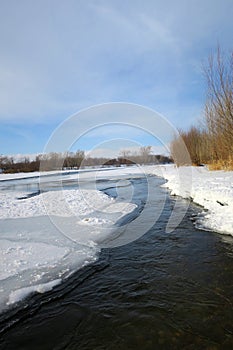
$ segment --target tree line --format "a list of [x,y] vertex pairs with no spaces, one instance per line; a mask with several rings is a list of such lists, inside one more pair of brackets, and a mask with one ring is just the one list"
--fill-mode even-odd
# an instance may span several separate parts
[[29,157],[24,157],[20,160],[16,160],[12,157],[4,156],[0,156],[0,168],[3,173],[7,173],[26,172],[40,171],[41,169],[49,171],[51,170],[55,170],[63,168],[79,168],[84,157],[84,151],[78,151],[76,152],[69,152],[61,153],[53,152],[46,154],[41,154],[36,156],[34,160],[30,160]]
[[29,156],[17,161],[12,157],[4,156],[0,156],[0,168],[3,173],[29,172],[38,171],[47,171],[65,169],[67,170],[72,169],[78,169],[81,167],[110,166],[116,166],[138,164],[149,164],[168,163],[172,162],[170,157],[162,155],[152,155],[152,146],[143,146],[136,152],[132,152],[128,150],[124,150],[120,152],[119,157],[112,159],[101,157],[97,158],[86,155],[84,151],[80,150],[73,152],[63,152],[65,153],[52,152],[45,154],[37,155],[34,160],[30,160]]
[[211,169],[233,169],[233,52],[228,56],[224,56],[219,47],[214,55],[210,56],[208,62],[204,68],[204,74],[207,86],[206,101],[204,111],[204,116],[199,125],[191,126],[187,131],[183,130],[179,130],[179,136],[174,138],[171,144],[171,155],[178,165],[182,165],[182,143],[183,141],[190,155],[192,163],[195,165],[208,164]]

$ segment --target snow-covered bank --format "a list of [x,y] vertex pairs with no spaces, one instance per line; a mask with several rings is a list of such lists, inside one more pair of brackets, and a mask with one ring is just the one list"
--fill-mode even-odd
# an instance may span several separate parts
[[160,168],[156,167],[147,167],[146,172],[161,176],[161,170],[162,172],[163,176],[167,181],[165,186],[171,190],[171,194],[190,199],[204,208],[203,212],[200,214],[196,223],[197,227],[208,230],[212,230],[221,233],[233,235],[233,172],[217,171],[210,171],[205,167],[181,167],[177,168],[173,165],[167,165]]

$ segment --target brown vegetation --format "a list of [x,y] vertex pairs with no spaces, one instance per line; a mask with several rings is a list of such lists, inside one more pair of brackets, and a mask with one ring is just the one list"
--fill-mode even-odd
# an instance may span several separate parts
[[181,149],[180,143],[182,138],[189,152],[193,165],[208,164],[210,169],[233,169],[233,51],[229,58],[224,58],[218,47],[216,54],[210,56],[204,71],[207,84],[207,96],[205,106],[205,114],[203,126],[193,126],[187,131],[180,131],[180,135],[171,142],[171,154],[176,162],[177,154]]
[[4,156],[0,156],[0,168],[2,172],[7,173],[25,172],[42,171],[57,170],[65,168],[79,168],[84,158],[84,151],[78,151],[75,153],[71,152],[61,153],[52,152],[48,154],[45,154],[36,156],[35,160],[30,161],[30,159],[26,157],[20,160],[16,161],[11,157]]

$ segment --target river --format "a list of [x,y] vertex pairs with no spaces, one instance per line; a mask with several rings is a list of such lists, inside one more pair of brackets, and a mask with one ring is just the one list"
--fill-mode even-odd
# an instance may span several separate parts
[[[184,200],[170,197],[166,189],[159,187],[165,181],[153,176],[153,184],[156,189],[153,211],[160,211],[161,197],[166,198],[160,217],[142,237],[125,245],[111,248],[106,241],[96,262],[78,271],[63,283],[45,294],[37,294],[28,299],[21,307],[1,316],[0,321],[1,330],[0,349],[35,350],[95,350],[121,350],[132,349],[136,350],[173,349],[233,349],[233,238],[196,229],[193,223],[200,208],[191,204],[181,224],[172,233],[166,233],[166,225],[176,201],[179,201],[181,206],[186,204]],[[145,202],[146,186],[144,178],[135,177],[131,179],[134,186],[133,200],[136,204]],[[108,184],[99,182],[99,188],[108,194],[115,196],[115,182],[108,181]],[[153,221],[150,210],[147,219]],[[124,220],[133,220],[128,217]]]

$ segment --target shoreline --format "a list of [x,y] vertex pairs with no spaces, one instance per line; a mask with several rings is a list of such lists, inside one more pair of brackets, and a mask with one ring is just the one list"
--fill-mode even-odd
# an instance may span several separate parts
[[[160,167],[162,168],[162,175],[167,182],[163,186],[169,189],[171,195],[177,196],[188,199],[202,207],[203,211],[198,216],[196,223],[196,227],[206,230],[221,233],[219,234],[233,235],[233,171],[222,171],[224,170],[210,171],[204,167],[177,167],[173,165],[165,165]],[[147,172],[161,177],[161,170],[154,168],[153,171],[147,168]]]

